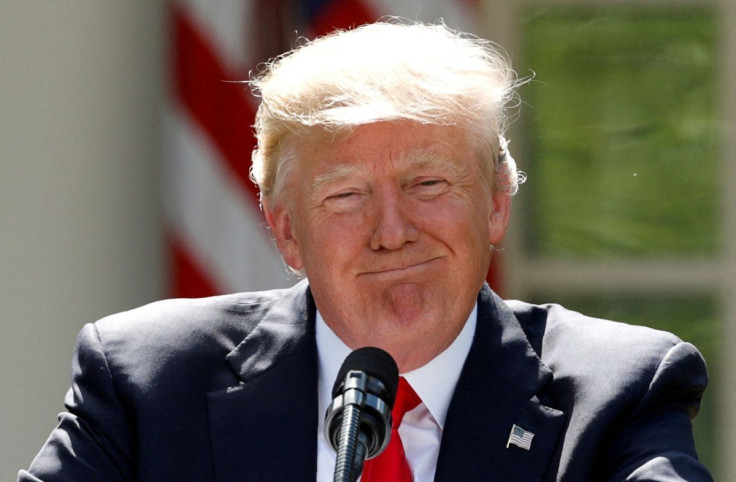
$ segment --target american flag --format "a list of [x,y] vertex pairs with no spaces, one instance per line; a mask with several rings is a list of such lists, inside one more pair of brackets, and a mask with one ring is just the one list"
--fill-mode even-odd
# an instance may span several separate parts
[[514,424],[512,427],[506,448],[509,448],[510,445],[514,445],[528,451],[530,450],[532,441],[534,437],[534,434]]
[[250,154],[254,146],[252,127],[257,103],[242,82],[259,63],[290,49],[298,36],[312,37],[339,28],[349,28],[389,15],[427,21],[443,19],[448,26],[471,32],[475,31],[479,2],[475,0],[173,0],[170,4],[171,43],[169,97],[164,116],[164,188],[165,219],[170,265],[170,295],[189,297],[282,287],[293,284],[270,238],[258,204],[256,187],[249,181]]

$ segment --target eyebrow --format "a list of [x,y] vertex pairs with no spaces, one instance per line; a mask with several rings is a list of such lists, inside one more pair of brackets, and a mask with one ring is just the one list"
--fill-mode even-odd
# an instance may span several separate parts
[[320,192],[324,187],[337,182],[348,179],[359,174],[361,170],[357,167],[353,165],[339,164],[325,173],[315,177],[313,181],[313,192]]
[[[416,169],[432,168],[436,167],[454,174],[460,174],[460,170],[456,162],[453,162],[451,158],[443,153],[434,149],[414,149],[402,153],[399,158],[399,171],[403,170]],[[326,172],[315,177],[312,184],[313,188],[313,192],[318,192],[331,184],[345,180],[358,175],[363,171],[355,165],[347,164],[338,164]]]
[[460,169],[457,163],[453,161],[451,157],[442,152],[435,149],[415,149],[402,154],[400,158],[401,166],[406,166],[419,169],[428,168],[440,168],[444,171],[449,171],[454,174],[460,174]]

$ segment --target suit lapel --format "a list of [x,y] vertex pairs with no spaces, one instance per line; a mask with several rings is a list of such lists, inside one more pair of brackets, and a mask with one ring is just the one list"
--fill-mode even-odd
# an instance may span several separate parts
[[207,394],[215,480],[220,481],[316,480],[316,438],[318,422],[317,391],[317,356],[314,332],[315,307],[305,283],[301,283],[268,309],[257,326],[236,349],[227,356],[227,362],[241,380],[240,385]]
[[[473,343],[459,380],[447,415],[436,472],[435,481],[473,480],[494,481],[530,481],[541,480],[548,466],[556,459],[553,455],[566,418],[563,413],[540,402],[544,388],[552,379],[552,373],[541,361],[530,344],[518,321],[502,301],[486,285],[479,296],[478,322]],[[534,434],[530,449],[526,450],[515,445],[507,445],[513,425]]]

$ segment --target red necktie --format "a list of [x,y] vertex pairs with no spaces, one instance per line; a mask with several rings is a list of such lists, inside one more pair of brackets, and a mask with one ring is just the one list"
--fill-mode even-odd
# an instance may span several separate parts
[[411,482],[413,478],[405,454],[403,445],[398,433],[398,429],[406,412],[416,407],[422,401],[404,378],[400,376],[395,403],[392,412],[392,425],[390,441],[386,449],[378,456],[365,462],[361,482]]

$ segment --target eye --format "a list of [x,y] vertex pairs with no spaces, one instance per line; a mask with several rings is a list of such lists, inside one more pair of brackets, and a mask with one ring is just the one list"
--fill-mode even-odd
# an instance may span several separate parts
[[355,195],[358,193],[352,192],[342,192],[344,193],[339,193],[331,196],[327,199],[344,199]]
[[337,192],[326,197],[323,203],[324,207],[330,211],[338,213],[351,212],[360,209],[365,199],[365,193],[353,190],[349,190],[347,191]]
[[446,190],[450,183],[445,178],[419,178],[412,183],[409,188],[410,193],[422,199],[430,199],[440,195]]

